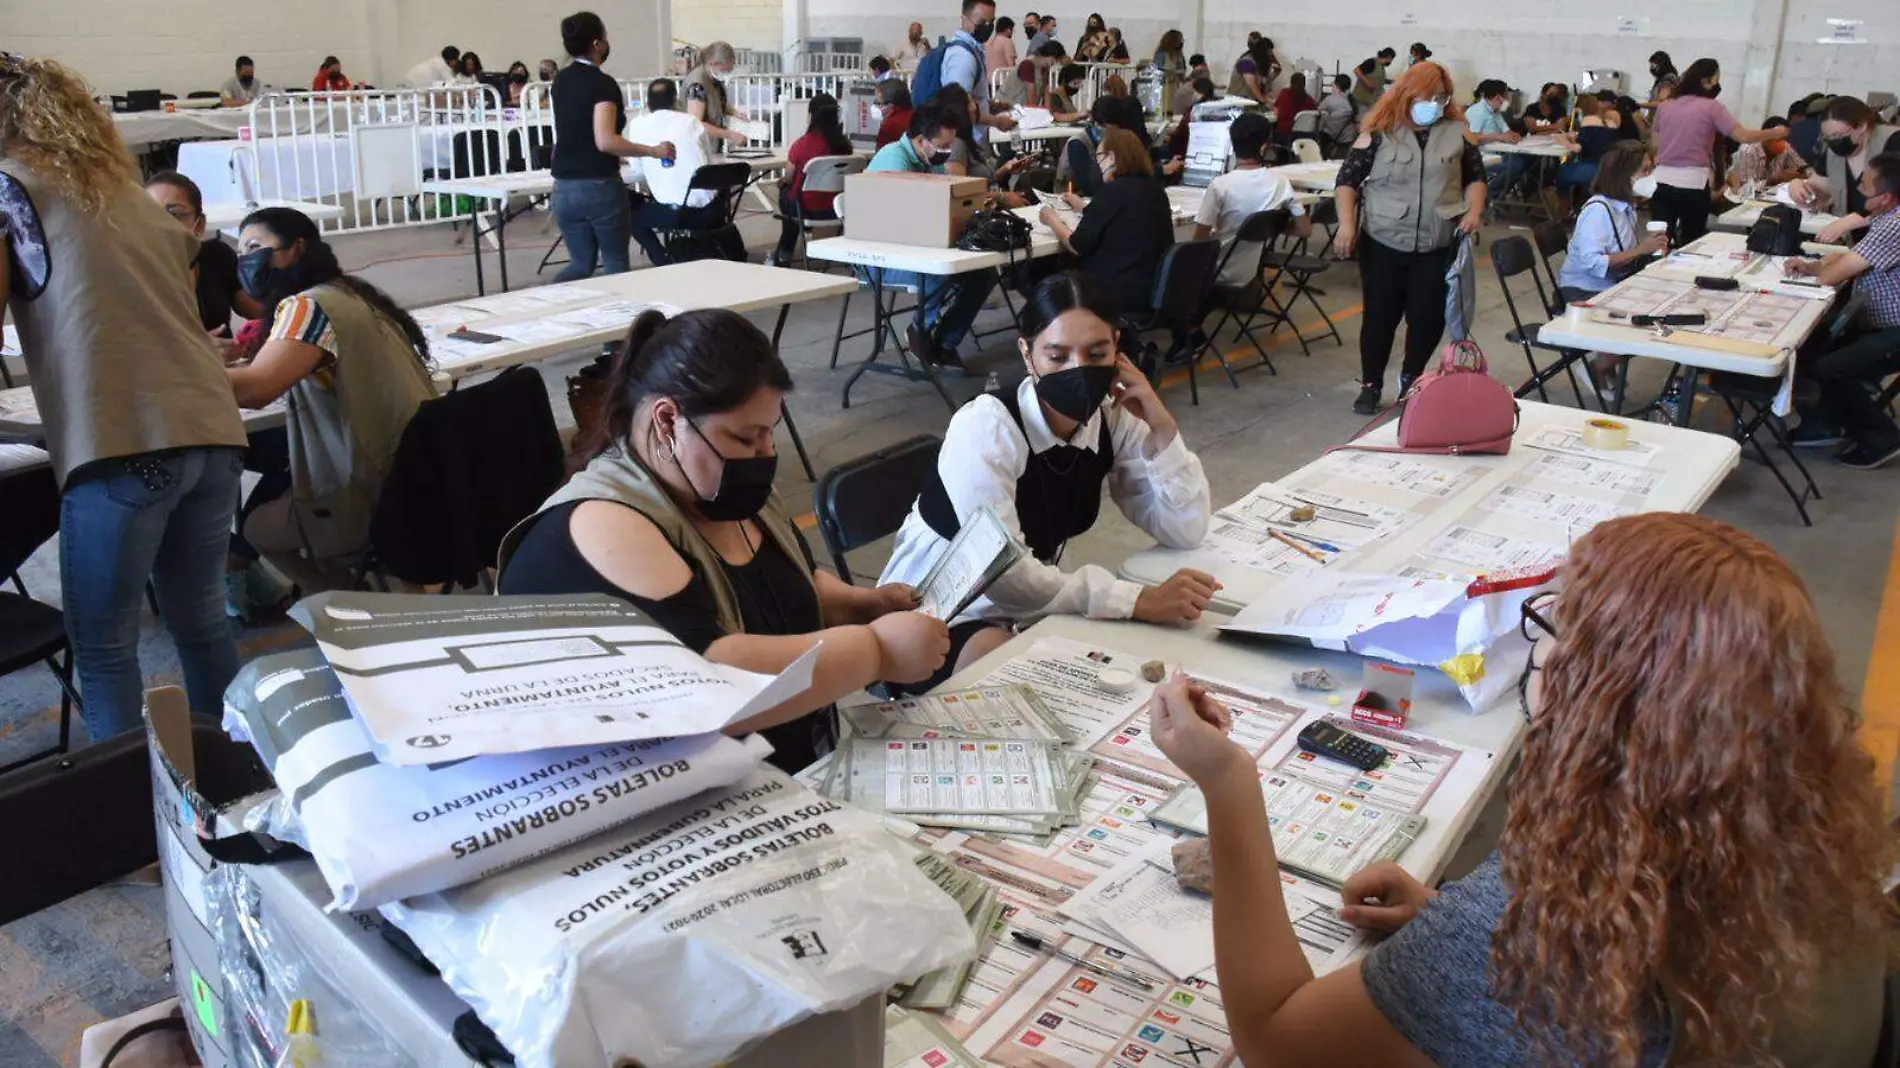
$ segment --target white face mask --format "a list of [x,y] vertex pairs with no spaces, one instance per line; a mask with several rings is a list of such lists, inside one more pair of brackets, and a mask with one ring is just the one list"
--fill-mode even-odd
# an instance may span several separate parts
[[886,118],[886,111],[884,107],[880,105],[872,105],[869,109],[869,114],[873,122],[881,123]]

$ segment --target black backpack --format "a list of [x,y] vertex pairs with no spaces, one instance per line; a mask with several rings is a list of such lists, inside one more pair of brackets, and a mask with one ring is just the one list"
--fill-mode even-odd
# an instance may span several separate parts
[[1777,256],[1800,255],[1803,236],[1801,230],[1802,214],[1799,210],[1785,204],[1773,204],[1764,208],[1759,217],[1749,230],[1746,245],[1748,251]]

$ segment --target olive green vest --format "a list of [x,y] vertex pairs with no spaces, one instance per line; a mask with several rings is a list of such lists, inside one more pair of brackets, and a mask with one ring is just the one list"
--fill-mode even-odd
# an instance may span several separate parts
[[1467,128],[1463,121],[1447,118],[1433,125],[1422,149],[1414,132],[1404,127],[1381,135],[1372,167],[1362,187],[1364,232],[1382,245],[1400,252],[1418,252],[1444,248],[1451,242],[1458,218],[1464,214],[1461,161]]
[[199,319],[190,271],[199,242],[136,186],[127,183],[97,215],[75,211],[53,185],[20,161],[0,158],[0,171],[18,182],[28,194],[46,241],[50,268],[44,289],[28,299],[20,294],[31,280],[21,277],[22,250],[14,249],[15,273],[10,301],[53,469],[62,486],[73,472],[94,461],[188,447],[245,447],[247,439],[228,376]]
[[330,320],[336,344],[336,360],[299,381],[289,390],[287,428],[294,514],[302,537],[316,560],[357,553],[368,544],[370,522],[406,427],[422,402],[437,396],[431,377],[399,326],[349,290],[331,283],[306,291]]
[[[576,501],[605,500],[633,509],[652,522],[697,575],[703,578],[713,595],[718,625],[725,634],[746,633],[740,606],[722,557],[699,531],[659,481],[625,447],[599,455],[543,504],[538,512],[512,529],[501,544],[498,568],[502,573],[531,525],[547,510]],[[805,545],[786,517],[775,494],[755,520],[811,581]]]

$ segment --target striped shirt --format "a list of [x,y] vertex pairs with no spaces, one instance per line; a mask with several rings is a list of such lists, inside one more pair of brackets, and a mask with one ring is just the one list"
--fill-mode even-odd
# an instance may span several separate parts
[[332,388],[331,370],[337,358],[337,340],[330,318],[315,298],[306,293],[286,298],[278,304],[268,341],[287,340],[305,343],[321,350],[324,356],[313,376],[318,384],[327,390]]

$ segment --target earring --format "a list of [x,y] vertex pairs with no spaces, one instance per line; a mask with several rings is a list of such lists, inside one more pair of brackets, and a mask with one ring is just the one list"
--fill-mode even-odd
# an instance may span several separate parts
[[675,454],[671,445],[663,441],[657,445],[657,451],[662,462],[673,462],[675,458]]

